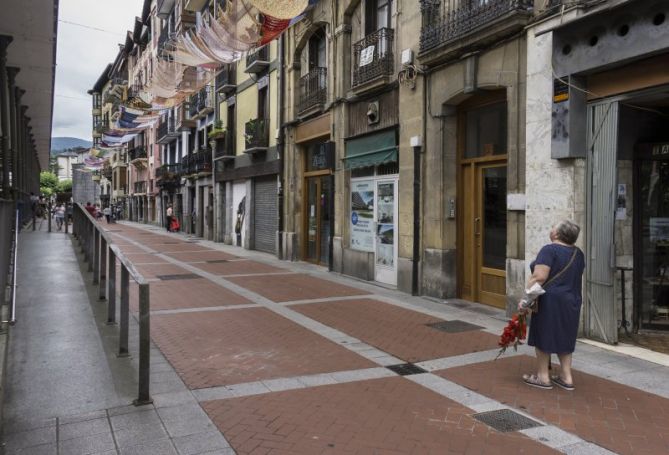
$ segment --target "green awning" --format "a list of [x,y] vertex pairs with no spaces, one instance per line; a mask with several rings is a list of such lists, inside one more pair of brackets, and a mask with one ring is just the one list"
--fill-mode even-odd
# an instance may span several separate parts
[[395,130],[388,130],[386,131],[346,141],[344,162],[346,169],[351,169],[376,165],[391,162],[396,162],[398,159],[398,149]]

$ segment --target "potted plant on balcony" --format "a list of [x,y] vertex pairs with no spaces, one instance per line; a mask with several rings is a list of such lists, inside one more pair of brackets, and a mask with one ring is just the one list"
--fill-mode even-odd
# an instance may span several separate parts
[[208,138],[211,139],[220,139],[224,138],[225,134],[225,129],[223,126],[221,121],[217,120],[214,125],[213,129],[208,133]]

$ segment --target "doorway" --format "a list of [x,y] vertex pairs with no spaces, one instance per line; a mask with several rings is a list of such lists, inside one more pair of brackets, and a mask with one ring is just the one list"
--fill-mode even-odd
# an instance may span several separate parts
[[332,218],[331,207],[331,201],[333,196],[332,187],[331,176],[329,172],[318,175],[305,177],[305,198],[306,202],[304,219],[306,225],[303,230],[304,234],[303,249],[303,260],[321,265],[329,265],[329,244],[331,233],[331,222]]
[[501,308],[506,307],[506,258],[507,212],[506,198],[507,188],[507,106],[505,101],[498,101],[504,94],[500,93],[491,100],[468,105],[459,113],[458,140],[460,152],[458,203],[460,207],[458,245],[459,278],[459,294],[461,298]]
[[398,192],[398,179],[380,179],[376,180],[375,191],[375,214],[374,219],[376,228],[375,245],[375,280],[377,281],[395,286],[397,283],[397,257],[398,249],[396,228]]

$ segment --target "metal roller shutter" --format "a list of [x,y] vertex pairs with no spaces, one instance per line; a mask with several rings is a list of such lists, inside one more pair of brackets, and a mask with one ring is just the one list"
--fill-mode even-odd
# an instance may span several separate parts
[[255,179],[254,186],[254,249],[274,254],[276,253],[276,232],[278,228],[277,189],[277,183],[276,176]]

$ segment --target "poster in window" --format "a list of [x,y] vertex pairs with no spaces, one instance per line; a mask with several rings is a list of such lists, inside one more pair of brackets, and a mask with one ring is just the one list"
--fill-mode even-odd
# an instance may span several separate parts
[[371,180],[364,180],[360,181],[351,181],[351,248],[356,250],[374,252],[373,210],[374,212],[374,182]]
[[384,266],[394,268],[394,231],[395,227],[394,222],[394,183],[379,183],[377,189],[377,229],[376,264]]

